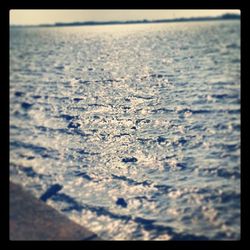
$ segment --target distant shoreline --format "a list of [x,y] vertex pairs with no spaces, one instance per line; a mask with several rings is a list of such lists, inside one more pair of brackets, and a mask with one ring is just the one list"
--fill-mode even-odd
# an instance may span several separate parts
[[211,17],[202,17],[182,18],[167,19],[153,20],[145,20],[147,19],[141,20],[121,21],[104,21],[106,22],[100,21],[91,21],[81,22],[61,23],[48,24],[32,25],[10,25],[11,28],[17,28],[38,27],[59,27],[80,26],[86,26],[107,25],[112,25],[133,24],[144,24],[149,23],[147,24],[158,23],[163,23],[184,22],[189,22],[204,21],[225,20],[240,20],[240,15],[236,14],[225,14],[221,16]]

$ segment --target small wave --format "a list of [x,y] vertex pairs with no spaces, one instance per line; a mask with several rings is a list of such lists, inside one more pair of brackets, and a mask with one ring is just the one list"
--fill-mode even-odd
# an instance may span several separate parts
[[44,158],[49,158],[58,159],[59,153],[58,151],[51,148],[46,148],[38,145],[34,145],[34,144],[17,141],[12,141],[11,143],[10,141],[10,146],[16,148],[24,148],[33,151],[35,153],[40,155]]
[[78,119],[79,117],[78,116],[74,116],[66,114],[63,114],[59,116],[67,121],[70,121],[74,119]]
[[136,181],[125,176],[119,176],[112,174],[113,179],[121,180],[127,182],[127,184],[131,185],[135,186],[133,185],[138,185],[149,186],[150,184],[150,182],[146,180],[147,181],[140,182]]

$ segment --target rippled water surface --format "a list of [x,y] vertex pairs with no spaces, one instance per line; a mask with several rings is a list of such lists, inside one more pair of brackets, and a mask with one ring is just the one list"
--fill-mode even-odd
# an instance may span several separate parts
[[39,197],[43,194],[43,200],[70,218],[96,232],[104,239],[146,239],[171,240],[194,239],[240,239],[240,21],[215,21],[182,23],[44,28],[11,28],[10,33],[10,176],[12,181],[19,183]]

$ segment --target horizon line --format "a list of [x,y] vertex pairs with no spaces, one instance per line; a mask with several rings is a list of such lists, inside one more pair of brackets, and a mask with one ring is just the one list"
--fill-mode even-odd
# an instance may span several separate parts
[[221,15],[215,16],[204,16],[184,17],[174,18],[164,19],[155,19],[151,20],[147,19],[131,20],[117,21],[119,20],[107,21],[89,21],[61,22],[57,22],[50,24],[45,24],[47,23],[41,24],[11,24],[8,26],[13,27],[52,27],[73,26],[78,26],[99,25],[103,25],[124,24],[130,24],[151,23],[172,22],[198,21],[215,20],[225,20],[240,19],[241,15],[240,14],[230,13],[226,13]]

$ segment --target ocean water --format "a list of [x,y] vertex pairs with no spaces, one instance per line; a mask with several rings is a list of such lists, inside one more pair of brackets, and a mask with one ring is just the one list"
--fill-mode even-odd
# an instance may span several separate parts
[[211,21],[204,22],[98,26],[43,28],[10,28],[10,178],[71,219],[95,232],[105,240],[240,240],[240,43],[240,21]]

